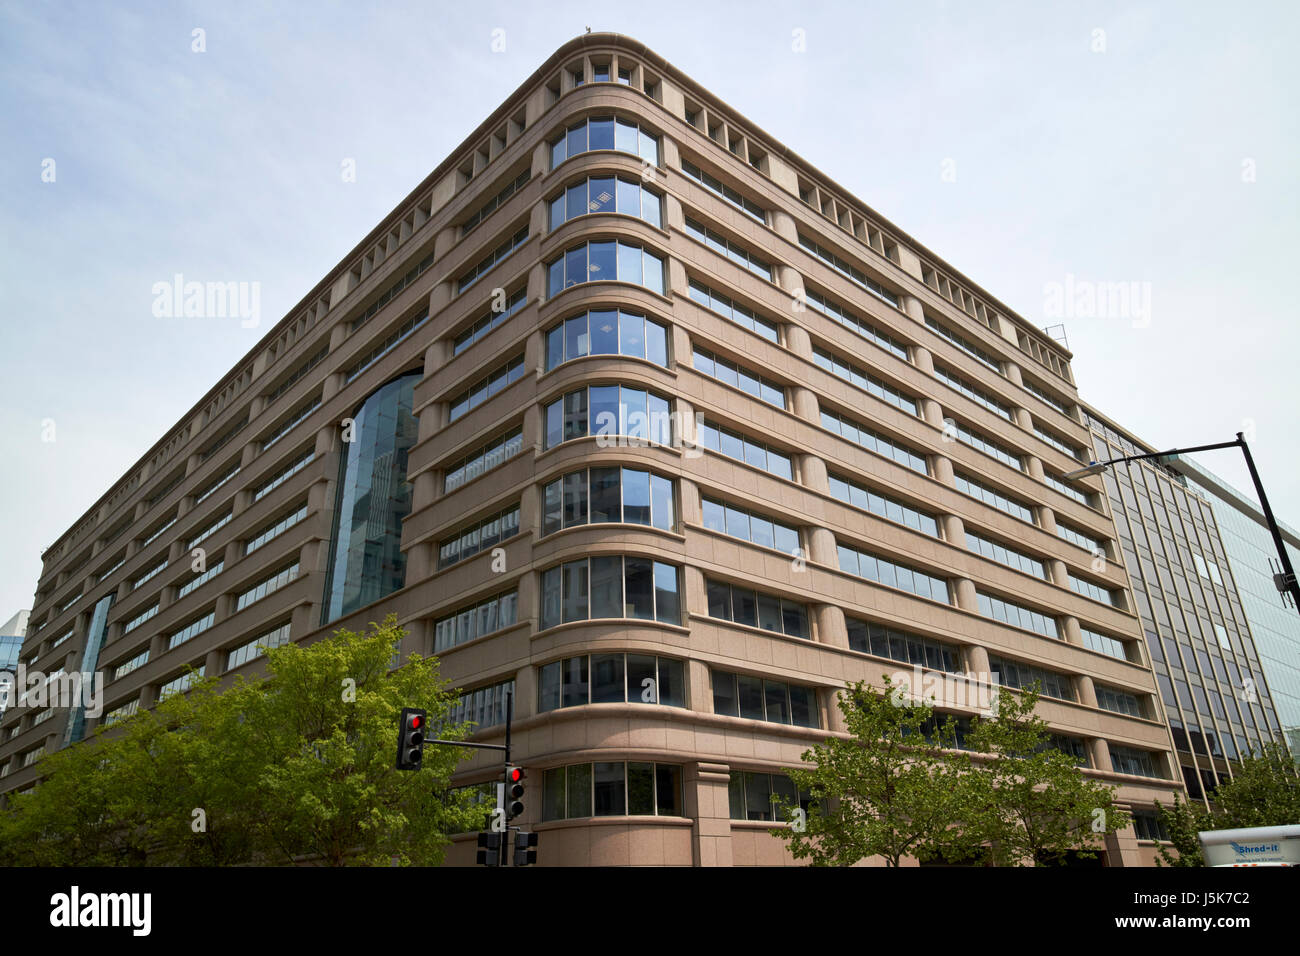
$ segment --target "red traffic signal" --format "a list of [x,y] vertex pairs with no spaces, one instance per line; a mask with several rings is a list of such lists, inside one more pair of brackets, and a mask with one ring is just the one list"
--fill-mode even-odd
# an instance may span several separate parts
[[506,813],[507,821],[521,815],[524,811],[524,805],[522,799],[525,790],[524,781],[526,775],[523,768],[511,765],[505,767]]
[[396,768],[400,770],[417,770],[421,768],[424,737],[423,727],[426,715],[424,710],[412,708],[403,708],[399,722],[399,731]]

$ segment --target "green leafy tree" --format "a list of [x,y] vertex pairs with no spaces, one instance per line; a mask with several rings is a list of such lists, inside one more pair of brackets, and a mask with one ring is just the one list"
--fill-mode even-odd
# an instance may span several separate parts
[[903,691],[885,675],[880,693],[862,682],[849,685],[837,698],[851,738],[831,738],[803,753],[802,759],[813,766],[787,771],[797,790],[810,794],[812,802],[805,819],[772,832],[786,841],[793,856],[819,866],[852,864],[869,857],[881,855],[889,866],[899,867],[904,857],[973,849],[965,835],[975,809],[967,783],[971,774],[968,755],[945,750],[955,746],[956,726],[951,717],[936,728],[933,709],[927,703],[906,701]]
[[1160,864],[1172,866],[1204,866],[1204,860],[1199,838],[1200,831],[1285,825],[1300,822],[1300,774],[1287,747],[1281,742],[1270,742],[1259,752],[1250,754],[1235,765],[1233,778],[1220,785],[1212,795],[1211,808],[1207,810],[1204,805],[1180,800],[1176,793],[1171,807],[1164,807],[1157,803],[1157,811],[1170,837],[1170,847],[1160,843],[1157,848]]
[[399,669],[391,670],[394,649],[404,633],[392,616],[362,635],[343,630],[306,648],[292,644],[267,650],[267,676],[237,681],[222,691],[215,680],[196,680],[188,693],[174,695],[107,732],[50,756],[42,764],[45,782],[0,814],[0,862],[48,865],[307,863],[319,865],[440,864],[450,833],[472,829],[483,817],[447,787],[464,750],[428,745],[421,772],[395,770],[397,718],[402,706],[425,708],[435,736],[458,740],[470,728],[447,721],[454,699],[439,673],[436,659],[412,655]]
[[1090,858],[1107,835],[1128,826],[1131,816],[1114,804],[1115,787],[1100,784],[1081,773],[1073,757],[1056,748],[1046,722],[1035,713],[1039,695],[1037,685],[1018,694],[998,692],[993,716],[975,718],[969,738],[970,746],[982,755],[976,759],[977,779],[975,787],[988,812],[978,817],[988,827],[982,837],[989,844],[991,861],[997,865],[1048,865],[1062,861],[1071,853]]

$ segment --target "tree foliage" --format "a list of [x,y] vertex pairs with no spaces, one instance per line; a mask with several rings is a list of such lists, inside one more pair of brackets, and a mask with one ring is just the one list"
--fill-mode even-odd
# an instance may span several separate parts
[[1052,734],[1045,721],[1035,713],[1039,695],[1037,685],[1015,694],[999,692],[993,716],[975,718],[969,738],[970,747],[981,754],[972,784],[979,790],[988,812],[979,816],[987,828],[983,836],[995,865],[1042,865],[1062,862],[1071,853],[1093,858],[1106,836],[1126,827],[1132,818],[1113,804],[1117,788],[1100,784],[1081,773],[1073,758],[1053,745]]
[[810,793],[813,802],[802,825],[773,832],[785,839],[795,859],[807,859],[814,865],[850,865],[872,856],[883,857],[887,865],[897,867],[905,856],[966,849],[963,825],[974,808],[967,802],[971,790],[963,784],[971,773],[967,755],[943,750],[955,745],[955,724],[950,718],[935,728],[933,710],[928,704],[907,702],[886,675],[882,693],[861,682],[848,686],[837,698],[851,739],[831,738],[803,753],[803,760],[814,766],[787,771],[798,790]]
[[293,644],[268,650],[265,678],[239,679],[223,690],[214,679],[196,679],[187,693],[175,694],[113,728],[42,760],[43,782],[34,791],[11,798],[10,809],[0,814],[0,863],[24,865],[201,865],[310,863],[315,865],[440,864],[449,833],[472,829],[482,816],[446,788],[463,750],[427,745],[421,772],[395,770],[398,713],[403,706],[424,708],[438,737],[459,739],[470,725],[447,725],[453,699],[434,659],[413,655],[398,669],[391,670],[394,649],[404,633],[392,616],[363,634],[343,630],[306,648]]
[[1287,747],[1280,741],[1266,744],[1263,749],[1244,758],[1234,768],[1233,778],[1223,783],[1213,792],[1210,810],[1202,804],[1182,801],[1175,795],[1172,805],[1167,808],[1157,803],[1157,811],[1169,835],[1172,848],[1158,845],[1159,863],[1171,866],[1204,866],[1204,861],[1198,834],[1202,831],[1286,825],[1300,821],[1300,773]]

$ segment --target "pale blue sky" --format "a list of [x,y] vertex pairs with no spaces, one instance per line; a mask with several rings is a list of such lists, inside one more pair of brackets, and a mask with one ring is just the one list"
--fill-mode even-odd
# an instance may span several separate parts
[[[1064,280],[1150,283],[1150,319],[1079,317],[1065,319],[1081,395],[1152,442],[1167,446],[1227,440],[1253,420],[1255,456],[1279,516],[1300,525],[1295,316],[1298,186],[1296,5],[1288,3],[734,3],[619,2],[595,3],[188,4],[0,4],[0,106],[4,120],[0,350],[5,366],[0,422],[11,450],[0,478],[0,619],[31,603],[43,549],[65,530],[302,296],[558,46],[587,27],[635,36],[1037,325],[1047,325],[1046,285]],[[249,329],[235,319],[158,319],[152,313],[152,285],[180,273],[199,280],[260,282],[262,325]],[[1248,480],[1235,452],[1202,459],[1241,488]],[[191,30],[206,30],[206,53],[191,53]],[[342,159],[356,159],[357,182],[342,182]],[[505,29],[505,52],[491,52],[493,29]],[[41,182],[44,159],[55,159],[56,182]],[[806,52],[792,51],[793,30],[805,30]],[[43,420],[54,420],[56,441],[41,442]],[[1243,162],[1253,165],[1255,182],[1243,182]]]

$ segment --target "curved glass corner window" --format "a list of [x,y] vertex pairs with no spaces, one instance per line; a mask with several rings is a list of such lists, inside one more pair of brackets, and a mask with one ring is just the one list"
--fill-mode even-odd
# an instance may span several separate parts
[[648,163],[658,167],[660,161],[659,138],[653,132],[630,121],[610,116],[585,118],[570,126],[550,143],[552,168],[556,167],[567,159],[584,152],[595,150],[615,150],[639,156]]
[[668,367],[668,334],[666,325],[640,314],[611,309],[587,311],[570,317],[547,332],[546,345],[546,371],[550,370],[564,362],[590,355],[610,354],[646,359],[664,367]]
[[679,567],[643,557],[609,555],[581,559],[548,569],[542,573],[541,630],[565,623],[606,618],[622,618],[648,620],[679,626],[681,622],[681,606],[679,594]]
[[409,450],[417,439],[417,421],[413,413],[413,388],[423,373],[417,372],[393,380],[370,395],[354,415],[353,440],[345,445],[341,463],[327,582],[324,597],[324,624],[397,590],[404,586],[405,559],[400,547],[402,521],[411,509],[411,488],[406,479]]
[[645,390],[616,385],[582,387],[547,405],[545,409],[545,447],[549,449],[567,440],[594,435],[602,440],[615,435],[649,444],[672,445],[672,427],[670,403],[667,398]]
[[643,703],[685,707],[685,670],[683,661],[649,655],[619,652],[577,657],[552,662],[539,668],[538,687],[538,712],[594,703]]
[[566,528],[593,523],[621,523],[645,525],[668,531],[675,530],[674,484],[672,479],[648,471],[618,466],[612,466],[572,472],[545,485],[543,492],[543,535],[551,534]]
[[661,195],[642,187],[639,181],[624,177],[603,176],[587,178],[571,185],[550,203],[550,229],[554,230],[568,220],[592,213],[618,213],[640,218],[657,227],[662,227]]
[[573,247],[547,265],[548,283],[548,298],[571,286],[590,281],[618,281],[638,284],[660,294],[664,294],[664,263],[661,257],[637,245],[611,240],[585,242]]

